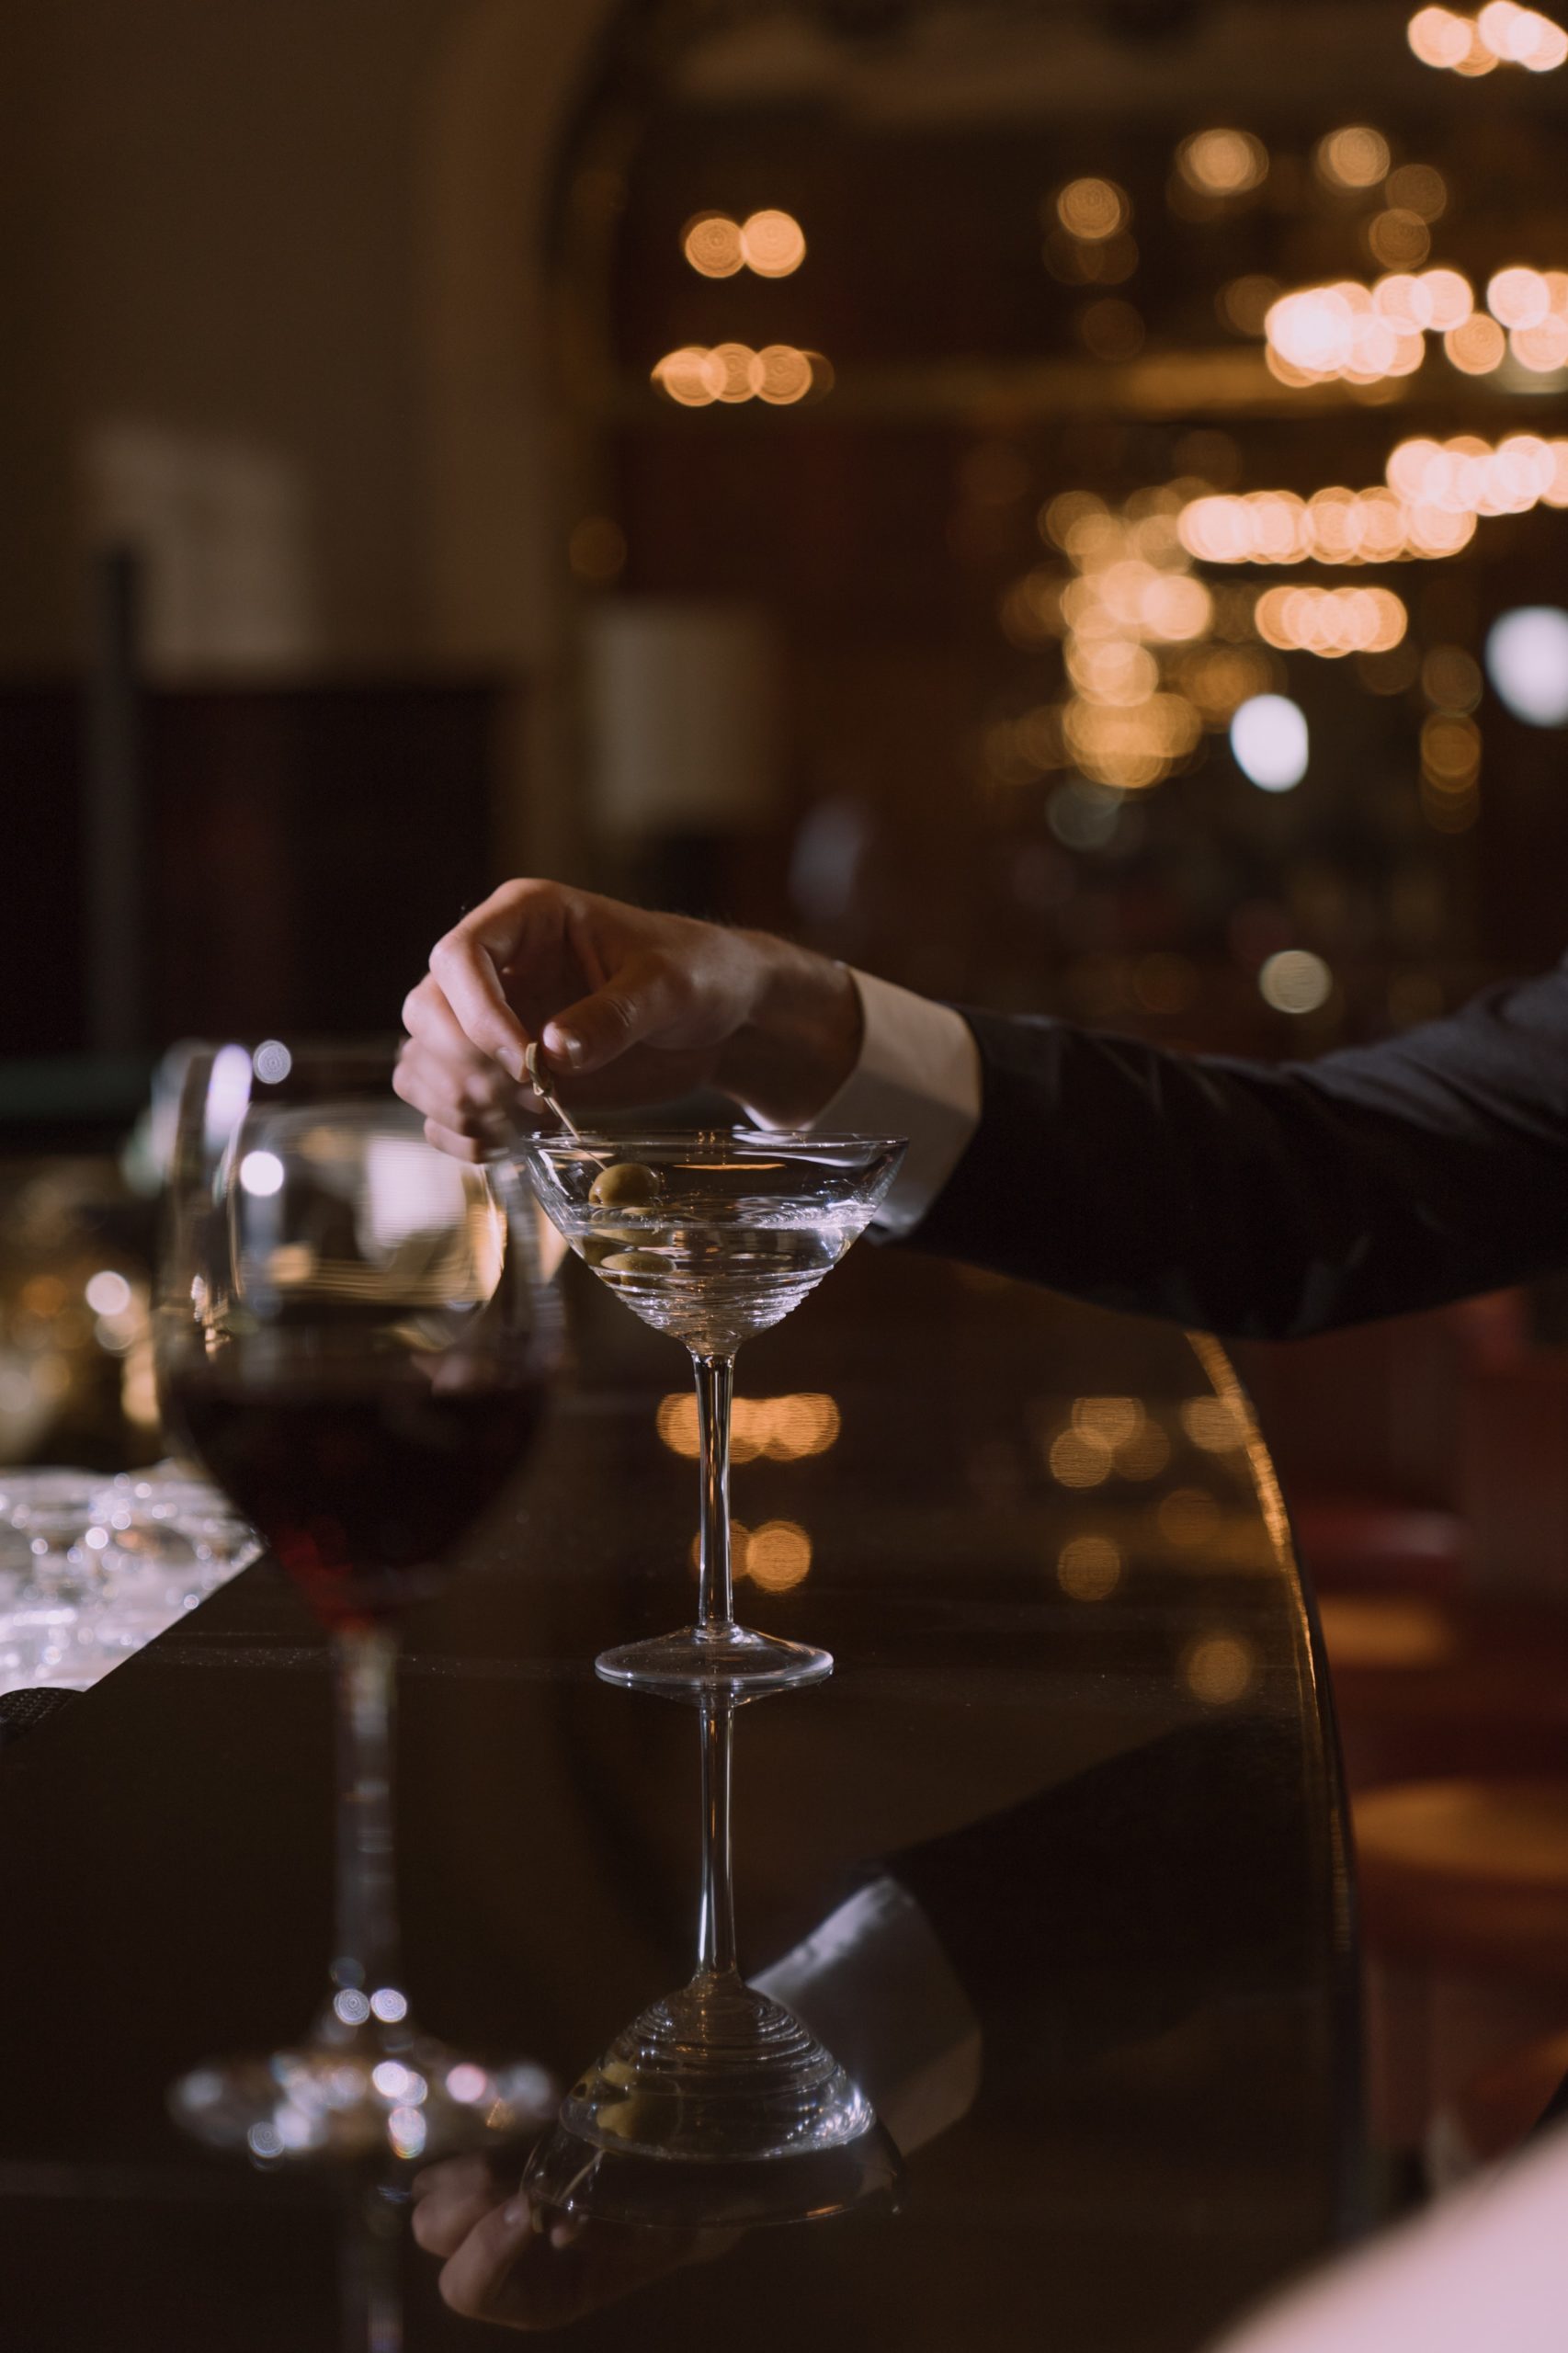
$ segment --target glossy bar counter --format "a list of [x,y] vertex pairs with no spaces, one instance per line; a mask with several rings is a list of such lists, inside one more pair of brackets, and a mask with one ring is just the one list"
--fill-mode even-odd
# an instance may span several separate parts
[[[833,1679],[740,1710],[733,1742],[736,1904],[743,1967],[765,1973],[870,1885],[897,1890],[926,1973],[852,1948],[819,1969],[822,2032],[906,2144],[901,2205],[626,2255],[535,2240],[490,2321],[448,2311],[395,2192],[201,2152],[167,2120],[169,2082],[213,2052],[275,2043],[312,2013],[326,1942],[332,1832],[326,1648],[296,1597],[265,1562],[1,1758],[0,2346],[8,2353],[339,2353],[472,2347],[576,2305],[573,2347],[1070,2347],[1073,2353],[1182,2353],[1346,2233],[1358,2165],[1354,2005],[1343,1820],[1320,1662],[1272,1476],[1221,1353],[1174,1330],[1094,1315],[997,1279],[867,1246],[797,1315],[746,1351],[733,1487],[753,1567],[737,1597],[749,1622],[833,1649]],[[675,1623],[691,1593],[695,1437],[683,1354],[638,1324],[573,1262],[563,1270],[576,1358],[531,1464],[443,1597],[411,1620],[400,1696],[398,1812],[407,1982],[425,2024],[451,2045],[540,2059],[564,2087],[631,2017],[690,1973],[700,1839],[695,1713],[594,1679],[598,1649]]]

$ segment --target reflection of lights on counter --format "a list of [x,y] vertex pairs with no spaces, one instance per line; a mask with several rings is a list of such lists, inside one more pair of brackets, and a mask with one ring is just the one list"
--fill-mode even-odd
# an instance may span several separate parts
[[1199,1487],[1183,1487],[1171,1490],[1156,1506],[1155,1518],[1160,1534],[1171,1544],[1184,1550],[1204,1545],[1216,1534],[1221,1523],[1221,1509],[1212,1496]]
[[1096,1535],[1083,1535],[1069,1540],[1061,1549],[1056,1563],[1056,1580],[1062,1592],[1074,1600],[1093,1602],[1108,1598],[1120,1581],[1123,1564],[1119,1549],[1110,1539]]
[[1191,1399],[1184,1403],[1179,1410],[1183,1427],[1191,1443],[1202,1450],[1221,1453],[1234,1450],[1245,1446],[1251,1434],[1245,1412],[1236,1402],[1215,1396]]
[[1185,1652],[1181,1666],[1182,1679],[1193,1696],[1208,1706],[1232,1705],[1244,1696],[1255,1679],[1257,1657],[1252,1644],[1236,1636],[1217,1633],[1199,1637]]

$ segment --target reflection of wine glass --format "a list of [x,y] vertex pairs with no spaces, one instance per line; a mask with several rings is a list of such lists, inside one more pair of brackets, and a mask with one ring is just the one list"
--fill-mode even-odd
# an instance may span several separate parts
[[863,2095],[835,2059],[792,2012],[744,1982],[737,1966],[733,1893],[730,1794],[734,1695],[720,1691],[700,1696],[702,1864],[696,1972],[686,1987],[653,2003],[622,2031],[567,2094],[555,2127],[534,2150],[524,2181],[547,2205],[608,2221],[679,2227],[733,2227],[823,2218],[878,2198],[894,2202],[902,2172],[894,2145]]
[[165,1412],[330,1629],[335,1665],[338,1733],[337,1915],[327,2001],[305,2042],[290,2051],[198,2070],[172,2096],[179,2120],[206,2140],[267,2158],[316,2154],[411,2156],[524,2116],[544,2087],[539,2070],[523,2066],[500,2078],[438,2048],[415,2028],[400,1972],[394,1895],[390,1733],[399,1612],[440,1583],[437,1563],[490,1504],[521,1459],[542,1413],[554,1325],[534,1261],[531,1204],[505,1173],[497,1183],[435,1151],[390,1093],[390,1058],[370,1056],[356,1068],[300,1058],[270,1086],[259,1061],[249,1105],[233,1106],[225,1150],[191,1155],[210,1179],[172,1204],[155,1333]]
[[575,1250],[644,1321],[685,1342],[695,1366],[700,1439],[699,1623],[680,1631],[604,1653],[597,1666],[606,1679],[668,1692],[734,1688],[758,1692],[814,1679],[832,1671],[829,1653],[740,1628],[733,1618],[728,1483],[730,1418],[734,1358],[743,1340],[775,1324],[809,1293],[865,1229],[897,1170],[903,1146],[897,1140],[736,1130],[636,1137],[551,1136],[531,1140],[523,1152],[548,1214]]

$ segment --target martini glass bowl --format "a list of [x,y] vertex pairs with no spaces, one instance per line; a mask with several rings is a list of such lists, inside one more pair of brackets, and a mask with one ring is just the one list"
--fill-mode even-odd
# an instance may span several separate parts
[[741,1343],[778,1323],[808,1295],[864,1231],[892,1180],[905,1147],[895,1138],[737,1130],[607,1136],[583,1132],[534,1138],[521,1151],[544,1210],[571,1246],[644,1322],[683,1342],[693,1358],[699,1411],[700,1523],[698,1622],[677,1631],[607,1651],[596,1664],[604,1679],[676,1696],[725,1690],[755,1695],[819,1679],[833,1669],[830,1653],[743,1628],[733,1615],[728,1479],[733,1366]]

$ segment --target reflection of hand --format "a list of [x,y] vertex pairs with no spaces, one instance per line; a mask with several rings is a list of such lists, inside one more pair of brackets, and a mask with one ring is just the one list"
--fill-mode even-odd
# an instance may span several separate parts
[[858,1049],[860,1012],[853,979],[837,965],[766,936],[644,911],[547,881],[528,880],[506,883],[435,946],[429,976],[411,993],[403,1010],[409,1033],[394,1081],[399,1094],[425,1114],[431,1140],[471,1160],[505,1141],[508,1122],[540,1108],[524,1081],[523,1053],[536,1039],[570,1108],[651,1104],[711,1084],[775,1121],[808,1120],[848,1076]]
[[485,2158],[470,2157],[447,2161],[423,2171],[414,2182],[414,2235],[422,2249],[445,2260],[438,2283],[443,2301],[456,2313],[527,2332],[560,2327],[691,2261],[705,2260],[724,2251],[738,2234],[729,2231],[666,2230],[573,2219],[545,2209],[517,2189],[498,2186]]

